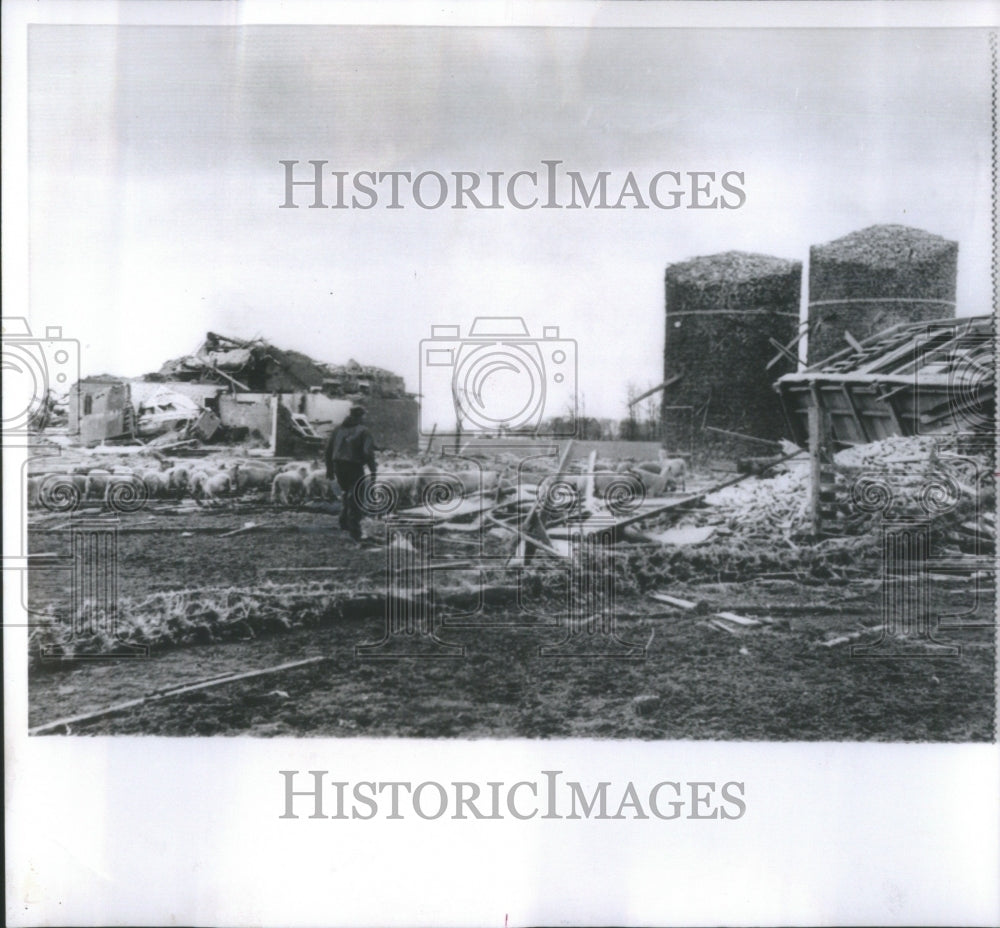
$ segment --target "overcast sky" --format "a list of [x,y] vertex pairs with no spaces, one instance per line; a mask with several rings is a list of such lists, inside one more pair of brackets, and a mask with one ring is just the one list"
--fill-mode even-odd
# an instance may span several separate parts
[[[523,315],[533,333],[550,324],[578,342],[581,390],[588,414],[621,417],[626,383],[655,384],[662,374],[664,268],[671,262],[737,248],[805,261],[810,247],[875,223],[906,223],[959,242],[959,313],[989,312],[989,56],[986,33],[969,30],[685,30],[278,27],[215,28],[33,26],[29,36],[30,310],[35,326],[58,324],[82,343],[82,372],[138,375],[198,346],[206,330],[273,341],[335,363],[355,359],[393,369],[416,391],[420,341],[436,323],[467,326],[476,315]],[[747,203],[738,210],[340,210],[283,210],[283,160],[327,159],[329,170],[537,171],[542,159],[561,159],[564,169],[649,177],[661,171],[743,171]]]

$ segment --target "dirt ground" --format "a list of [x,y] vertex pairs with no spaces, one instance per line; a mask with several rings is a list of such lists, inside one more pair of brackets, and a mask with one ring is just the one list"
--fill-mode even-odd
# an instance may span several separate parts
[[[441,641],[465,647],[464,657],[376,659],[356,655],[355,648],[383,637],[385,601],[373,596],[369,608],[318,610],[300,622],[235,625],[233,634],[154,646],[149,658],[33,661],[29,674],[30,727],[192,682],[318,656],[319,663],[158,700],[95,721],[69,725],[71,734],[224,735],[595,738],[769,740],[986,741],[994,738],[995,703],[994,596],[967,583],[933,586],[937,612],[973,611],[964,619],[984,626],[941,631],[938,639],[961,646],[961,657],[944,657],[925,646],[917,657],[868,660],[851,656],[851,647],[879,639],[881,593],[877,577],[847,585],[751,579],[735,583],[679,582],[663,576],[662,590],[761,621],[729,632],[710,624],[706,614],[672,609],[626,583],[615,610],[619,638],[645,649],[645,656],[565,657],[538,653],[566,637],[565,620],[556,612],[542,619],[519,610],[516,597],[487,606],[471,627],[453,619],[437,631]],[[385,585],[385,548],[359,549],[337,530],[335,516],[319,511],[266,512],[249,505],[173,516],[142,511],[120,516],[118,539],[118,597],[133,602],[178,591],[229,588],[248,598],[280,584],[323,578],[366,590]],[[40,569],[32,574],[30,604],[65,620],[70,604],[65,571]],[[47,519],[28,534],[31,551],[69,555],[68,519]],[[259,529],[221,537],[255,519]],[[434,582],[447,583],[449,571],[440,571]]]

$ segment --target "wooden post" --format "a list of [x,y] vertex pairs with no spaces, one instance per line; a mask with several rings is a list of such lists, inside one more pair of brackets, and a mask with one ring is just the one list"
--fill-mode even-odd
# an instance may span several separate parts
[[271,432],[269,448],[270,455],[273,457],[277,456],[278,442],[278,423],[279,419],[278,412],[279,398],[277,394],[272,394],[271,401]]
[[809,449],[811,463],[810,478],[810,495],[813,535],[820,535],[822,528],[823,483],[824,465],[828,464],[831,447],[830,418],[821,401],[819,389],[815,383],[810,383],[811,402],[808,411]]
[[808,409],[808,431],[810,462],[810,495],[812,530],[813,536],[818,536],[821,532],[822,525],[821,506],[821,477],[822,473],[821,450],[821,421],[822,411],[814,402]]

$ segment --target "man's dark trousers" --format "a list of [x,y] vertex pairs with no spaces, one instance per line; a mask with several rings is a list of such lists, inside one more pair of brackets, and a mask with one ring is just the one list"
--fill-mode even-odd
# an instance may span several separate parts
[[336,480],[342,491],[342,506],[339,522],[340,527],[346,530],[354,540],[360,542],[362,538],[361,529],[362,511],[355,494],[356,486],[364,474],[364,465],[354,462],[337,460],[333,462]]

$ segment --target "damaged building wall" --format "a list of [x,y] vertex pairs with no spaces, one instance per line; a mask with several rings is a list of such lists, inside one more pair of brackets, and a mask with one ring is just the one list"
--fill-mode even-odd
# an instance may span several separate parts
[[418,403],[411,397],[390,398],[373,396],[363,396],[351,398],[335,398],[316,393],[283,395],[281,400],[283,405],[291,411],[306,416],[315,430],[324,440],[336,426],[342,422],[353,404],[360,403],[367,411],[366,422],[379,449],[415,453],[418,449]]
[[890,224],[872,226],[810,249],[808,363],[813,365],[846,348],[845,331],[860,342],[896,324],[944,319],[955,316],[958,244],[919,229]]
[[248,437],[255,438],[270,442],[273,429],[273,413],[270,394],[256,393],[221,394],[218,399],[218,413],[222,425],[235,430],[246,429]]
[[729,252],[667,266],[665,277],[666,317],[664,381],[676,379],[663,393],[664,440],[672,452],[732,453],[733,440],[707,430],[705,426],[773,441],[783,436],[785,424],[781,406],[771,385],[776,377],[793,369],[790,360],[783,358],[769,371],[765,362],[775,354],[772,338],[784,345],[795,339],[798,328],[802,263],[765,255]]
[[194,400],[199,406],[215,409],[217,405],[216,398],[228,388],[222,385],[172,380],[152,381],[140,379],[129,380],[130,394],[134,408],[138,412],[149,399],[164,392],[176,393]]
[[285,394],[281,395],[281,403],[293,413],[305,416],[314,430],[324,436],[346,418],[353,401],[349,399],[329,397],[321,393],[310,392]]
[[[292,393],[278,395],[277,400],[285,413],[305,416],[322,441],[344,419],[353,403],[361,401],[368,411],[366,422],[379,449],[401,451],[416,451],[418,447],[418,403],[412,398],[389,399],[377,397],[366,397],[358,399],[335,399],[316,393]],[[274,412],[272,408],[272,395],[260,393],[239,393],[219,396],[219,417],[224,426],[237,429],[246,428],[248,436],[271,443],[274,429]],[[293,441],[291,421],[283,416],[279,419],[278,454],[289,454],[288,442]]]
[[70,433],[78,436],[81,443],[87,445],[99,444],[105,440],[129,434],[133,424],[129,383],[123,380],[111,377],[92,377],[81,379],[70,392],[68,412]]

